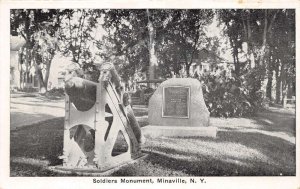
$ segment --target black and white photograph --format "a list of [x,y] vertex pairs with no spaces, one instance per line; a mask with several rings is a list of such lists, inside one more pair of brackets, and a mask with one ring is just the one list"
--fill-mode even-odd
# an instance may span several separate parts
[[21,8],[9,8],[9,15],[5,18],[9,25],[5,30],[9,30],[9,55],[9,77],[9,95],[7,101],[9,105],[8,134],[7,138],[8,150],[8,178],[21,178],[44,177],[51,178],[92,178],[88,184],[95,183],[99,189],[102,184],[149,184],[155,187],[159,183],[169,187],[178,186],[203,186],[211,178],[256,178],[262,182],[264,178],[282,179],[287,178],[296,178],[296,25],[296,8],[203,8],[42,8]]

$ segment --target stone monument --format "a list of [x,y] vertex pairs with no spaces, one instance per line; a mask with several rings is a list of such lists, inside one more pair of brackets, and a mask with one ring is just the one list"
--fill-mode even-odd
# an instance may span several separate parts
[[160,136],[201,136],[216,137],[216,127],[209,127],[209,116],[210,114],[205,104],[202,92],[201,83],[197,79],[187,78],[172,78],[162,83],[156,90],[150,99],[149,104],[148,119],[149,117],[149,126],[144,127],[143,130],[144,135],[149,135],[153,137]]

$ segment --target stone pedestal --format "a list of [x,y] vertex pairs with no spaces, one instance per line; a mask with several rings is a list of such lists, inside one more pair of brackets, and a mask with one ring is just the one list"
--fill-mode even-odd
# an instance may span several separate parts
[[149,125],[147,126],[142,128],[143,135],[147,137],[154,138],[163,136],[166,137],[178,137],[176,136],[185,137],[211,137],[215,138],[217,134],[217,128],[215,127],[197,127],[177,126],[153,126]]

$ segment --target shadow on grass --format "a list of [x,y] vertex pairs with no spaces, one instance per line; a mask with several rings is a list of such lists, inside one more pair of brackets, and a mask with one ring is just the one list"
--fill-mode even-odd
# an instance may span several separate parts
[[[189,175],[198,176],[262,176],[295,175],[296,157],[295,145],[280,138],[258,133],[246,133],[226,130],[228,131],[219,131],[216,139],[194,137],[149,139],[146,144],[145,150],[149,156],[142,161],[125,167],[114,173],[112,176],[185,176]],[[62,163],[58,156],[62,155],[63,143],[63,118],[55,118],[11,131],[10,155],[11,163],[11,176],[69,176],[67,175],[58,175],[47,170],[46,167],[52,165],[57,165]],[[27,160],[34,159],[33,162]]]
[[19,127],[26,127],[26,125],[24,126],[24,122],[30,123],[31,122],[42,123],[40,122],[46,119],[50,119],[57,118],[54,116],[49,114],[35,113],[17,112],[15,111],[10,113],[10,126],[12,130],[17,129],[21,128]]
[[[217,139],[190,137],[171,139],[163,139],[154,143],[146,148],[150,156],[145,160],[165,168],[171,168],[175,171],[182,171],[188,175],[201,176],[278,176],[282,175],[287,176],[294,176],[296,171],[295,150],[295,145],[276,137],[272,137],[257,133],[245,133],[226,131],[220,131]],[[183,145],[191,145],[188,147],[178,147],[181,145],[174,141],[180,140]],[[167,143],[172,143],[166,147],[162,144],[169,144]],[[194,148],[196,146],[199,148]]]
[[44,160],[48,160],[50,165],[55,165],[63,162],[57,157],[62,154],[63,144],[63,118],[55,118],[51,119],[17,129],[18,130],[11,131],[10,156],[11,158],[16,157],[22,157],[38,159]]
[[169,155],[165,155],[157,153],[151,152],[149,152],[149,157],[145,160],[150,162],[153,164],[158,165],[164,168],[168,168],[173,167],[171,168],[175,171],[182,171],[187,174],[189,175],[198,176],[224,176],[228,175],[235,176],[239,175],[242,171],[243,174],[247,168],[246,166],[238,166],[232,163],[226,163],[218,159],[206,156],[199,156],[199,161],[189,161],[187,156],[187,159],[181,159],[171,157],[174,155],[176,156],[176,152],[173,153],[175,154]]
[[40,166],[32,164],[23,163],[11,162],[10,164],[11,168],[10,172],[11,174],[9,175],[13,177],[18,176],[62,176],[62,175],[55,173],[46,169],[42,166]]
[[280,109],[276,111],[275,110],[271,111],[272,110],[266,110],[256,115],[258,116],[251,118],[251,119],[255,120],[257,124],[263,126],[262,130],[271,131],[284,132],[292,136],[296,136],[296,117],[295,113],[285,111],[282,108],[282,112],[278,112]]
[[280,169],[288,169],[287,173],[288,172],[295,174],[296,158],[296,145],[280,138],[267,135],[259,133],[252,133],[230,132],[219,132],[217,142],[231,141],[232,142],[241,144],[249,148],[257,150],[263,154],[268,158],[268,162],[273,162],[272,167],[275,167],[279,168],[279,172],[283,170]]

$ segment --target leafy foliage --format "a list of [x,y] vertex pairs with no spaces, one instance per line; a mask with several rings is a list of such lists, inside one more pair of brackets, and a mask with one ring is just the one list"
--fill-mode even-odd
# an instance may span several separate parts
[[[295,10],[289,9],[222,9],[218,10],[202,9],[88,9],[11,9],[11,34],[21,36],[27,41],[20,54],[20,63],[27,66],[26,72],[35,66],[42,87],[46,88],[52,59],[59,50],[66,56],[71,56],[73,62],[78,63],[84,70],[84,64],[93,65],[96,60],[96,55],[100,56],[102,60],[114,63],[125,83],[133,83],[139,79],[144,80],[145,76],[149,78],[154,75],[158,77],[169,78],[175,75],[181,75],[180,71],[184,68],[186,69],[186,77],[189,77],[189,69],[195,59],[204,62],[199,51],[203,46],[215,52],[220,50],[218,36],[212,37],[207,36],[206,28],[214,21],[218,21],[224,36],[230,44],[227,48],[231,48],[235,70],[234,85],[245,89],[249,99],[253,99],[250,106],[261,107],[261,97],[265,92],[268,98],[272,100],[272,81],[275,75],[276,81],[276,102],[286,97],[287,90],[295,86]],[[231,115],[245,115],[239,111],[239,107],[232,108]],[[231,91],[222,85],[220,91]],[[95,36],[101,30],[101,40]],[[224,82],[232,82],[223,77]],[[267,87],[263,85],[268,80]],[[151,71],[156,70],[156,75]]]
[[62,88],[54,88],[50,90],[49,90],[44,94],[47,98],[52,99],[59,99],[64,97],[65,95],[65,90]]
[[[197,10],[165,10],[168,16],[165,20],[161,30],[160,30],[156,40],[158,41],[156,49],[157,50],[159,59],[161,63],[161,67],[174,74],[179,74],[179,71],[184,65],[185,67],[188,78],[190,74],[189,69],[194,59],[197,54],[197,51],[204,47],[207,41],[207,37],[204,31],[204,27],[211,23],[214,15],[213,10],[199,9]],[[167,73],[164,69],[162,73]]]
[[95,33],[95,29],[97,26],[100,15],[97,10],[91,9],[65,9],[62,18],[62,22],[60,26],[61,27],[59,35],[60,42],[60,49],[65,56],[71,56],[73,62],[77,63],[80,65],[88,63],[93,63],[95,57],[91,50],[95,42],[93,33]]
[[[34,66],[39,80],[41,89],[47,90],[47,86],[49,75],[51,63],[54,56],[57,50],[57,41],[56,35],[58,30],[60,26],[60,16],[64,12],[56,9],[11,9],[11,35],[17,35],[21,36],[25,39],[26,43],[21,49],[19,53],[20,60],[19,63],[26,67],[26,72]],[[26,74],[25,72],[25,77],[29,77]],[[21,75],[22,78],[22,72]]]
[[206,104],[212,116],[221,117],[234,117],[247,116],[251,115],[261,108],[263,107],[263,99],[262,93],[258,92],[252,88],[258,83],[252,78],[255,72],[250,72],[252,73],[241,77],[243,79],[232,77],[228,77],[223,73],[216,75],[208,74],[201,77],[201,80],[203,84],[203,93]]
[[[279,100],[285,98],[287,88],[295,84],[294,69],[295,61],[294,57],[295,53],[295,11],[291,9],[223,9],[217,11],[218,19],[220,22],[226,25],[224,31],[227,35],[229,39],[235,66],[235,72],[238,76],[240,73],[240,66],[242,56],[246,57],[247,66],[251,68],[250,72],[257,71],[258,76],[260,81],[257,84],[262,86],[255,86],[256,92],[264,91],[269,99],[272,100],[272,87],[274,71],[275,71],[276,83],[276,102],[280,104]],[[267,87],[261,82],[266,79],[268,82]]]
[[[162,10],[152,9],[148,10],[142,9],[137,10],[106,10],[104,16],[104,22],[103,26],[108,33],[106,40],[110,43],[113,44],[110,49],[116,57],[125,56],[124,61],[128,63],[124,70],[128,74],[132,75],[134,74],[127,71],[131,69],[144,72],[148,70],[153,57],[152,53],[152,45],[154,45],[154,53],[157,58],[159,69],[157,69],[156,77],[171,77],[172,73],[179,74],[179,71],[185,64],[187,72],[197,51],[206,41],[204,27],[211,23],[214,14],[212,10],[174,10],[168,9]],[[103,40],[99,48],[106,46]],[[104,52],[104,56],[111,53]]]
[[120,9],[112,9],[108,10],[104,10],[103,18],[104,20],[103,27],[108,34],[102,40],[97,42],[100,52],[100,56],[104,59],[114,63],[119,68],[121,77],[126,81],[133,77],[136,72],[144,72],[148,69],[150,60],[149,52],[148,47],[149,47],[148,24],[148,18],[145,9],[132,10]]

